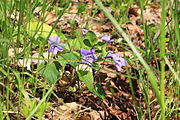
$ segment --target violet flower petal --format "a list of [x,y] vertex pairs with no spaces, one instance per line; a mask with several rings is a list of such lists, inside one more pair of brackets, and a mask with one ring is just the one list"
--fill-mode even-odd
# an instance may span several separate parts
[[49,49],[49,52],[53,52],[54,50],[54,46],[51,45]]
[[116,63],[115,64],[115,65],[117,69],[117,71],[121,71],[122,70],[122,66],[120,62],[120,64]]
[[98,57],[95,55],[93,55],[93,59],[94,61],[98,60]]
[[57,54],[58,50],[57,48],[54,48],[53,52],[55,56]]
[[59,39],[58,35],[57,35],[53,37],[49,37],[49,41],[48,39],[49,44],[56,43],[58,44],[60,41],[60,37]]
[[102,37],[99,39],[106,41],[108,43],[110,43],[114,41],[115,40],[111,40],[110,38],[111,37],[106,35]]
[[61,47],[63,46],[57,45],[60,43],[60,39],[57,35],[53,37],[49,37],[48,43],[49,41],[50,47],[49,52],[53,52],[54,54],[55,55],[56,55],[58,51],[62,51],[65,50]]
[[90,50],[85,49],[81,49],[80,52],[83,57],[89,55],[87,54],[91,54]]
[[84,35],[88,33],[88,30],[86,29],[82,29],[82,34]]
[[90,50],[92,54],[93,53],[94,55],[95,51],[95,48],[91,48]]
[[118,61],[119,62],[123,65],[121,66],[125,66],[128,65],[127,61],[123,58],[120,57]]
[[124,66],[128,65],[127,61],[123,58],[119,56],[119,55],[114,53],[110,53],[109,55],[104,58],[110,58],[110,56],[113,60],[118,71],[119,71],[123,68],[121,67]]
[[91,64],[92,62],[97,60],[98,59],[96,55],[94,55],[95,51],[95,48],[93,48],[89,50],[85,49],[81,49],[81,51],[80,52],[83,57],[82,63],[84,63]]
[[84,59],[83,57],[82,63],[84,63],[91,64],[94,60],[95,59],[88,57],[90,58],[86,57]]
[[55,49],[56,49],[61,52],[61,51],[65,50],[61,47],[63,46],[57,45],[56,44]]
[[62,47],[58,45],[53,45],[55,46],[50,46],[49,52],[53,52],[54,54],[55,56],[59,50],[60,52],[64,50],[63,49]]
[[101,40],[106,40],[104,41],[110,40],[110,36],[105,35],[105,36],[102,37]]

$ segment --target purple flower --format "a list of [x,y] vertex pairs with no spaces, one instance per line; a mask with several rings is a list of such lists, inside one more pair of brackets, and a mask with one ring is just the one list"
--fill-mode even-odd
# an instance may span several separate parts
[[57,35],[53,37],[49,37],[48,44],[49,42],[50,46],[49,52],[53,52],[54,54],[55,55],[56,55],[58,51],[62,51],[65,49],[61,48],[63,47],[59,45],[60,41],[60,39]]
[[110,38],[111,37],[106,35],[101,38],[99,39],[106,41],[108,43],[110,43],[114,41],[115,40],[111,40]]
[[124,66],[128,65],[127,61],[123,58],[119,56],[119,55],[114,53],[110,53],[108,57],[107,55],[106,58],[112,58],[118,71],[121,71],[122,67],[123,66]]
[[84,35],[88,33],[88,30],[86,29],[82,29],[82,34]]
[[92,62],[97,60],[97,56],[94,55],[95,52],[95,48],[93,48],[89,50],[85,49],[81,49],[80,52],[83,57],[82,63],[84,63],[91,64]]

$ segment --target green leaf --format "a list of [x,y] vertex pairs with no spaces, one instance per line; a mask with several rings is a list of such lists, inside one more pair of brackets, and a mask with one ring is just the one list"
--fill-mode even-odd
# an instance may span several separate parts
[[108,53],[106,49],[106,45],[103,45],[101,48],[103,57],[105,57]]
[[67,42],[69,43],[70,49],[74,49],[74,48],[78,50],[80,50],[82,47],[82,42],[80,41],[83,41],[81,37],[77,37],[76,39],[69,39]]
[[7,58],[8,58],[8,53],[9,45],[8,44],[9,40],[7,39],[0,39],[0,44],[2,42],[0,49],[0,58],[4,59]]
[[115,93],[113,89],[114,88],[109,88],[109,90],[113,95]]
[[92,72],[88,71],[86,71],[78,70],[77,73],[80,80],[85,83],[87,87],[89,90],[90,91],[94,93],[95,93],[95,90],[93,85],[94,81],[94,78]]
[[0,42],[9,42],[10,40],[5,38],[1,38],[3,39],[0,39]]
[[49,64],[43,63],[41,64],[39,65],[41,66],[38,66],[39,73],[44,77],[47,83],[51,85],[56,83],[57,81],[60,76],[60,74],[55,64],[53,63]]
[[105,97],[105,92],[103,88],[100,84],[96,83],[96,87],[95,88],[97,92],[96,93],[100,98],[104,99]]
[[78,9],[77,13],[81,13],[85,11],[86,9],[86,4],[82,3],[79,3],[78,8]]
[[61,6],[59,7],[64,7],[68,4],[70,4],[68,3],[72,1],[68,0],[61,0],[58,4]]
[[[37,103],[35,99],[25,98],[23,100],[23,104],[21,104],[20,110],[25,117],[27,117],[30,113],[37,105]],[[41,104],[37,111],[34,115],[35,116],[40,118],[44,111],[47,110],[50,105],[53,105],[49,102],[44,102],[46,103]]]
[[105,42],[99,42],[95,45],[98,46],[102,46],[106,44]]
[[68,44],[66,43],[61,43],[61,45],[64,49],[65,50],[70,51],[70,48]]
[[91,92],[92,92],[102,99],[106,98],[105,97],[105,92],[101,85],[97,84],[96,85],[96,90],[93,85],[94,81],[94,77],[92,72],[88,71],[78,70],[77,73],[80,80],[85,83],[85,84],[89,90]]
[[[47,38],[52,28],[52,27],[40,21],[32,21],[28,23],[27,26],[28,33],[29,35],[34,36],[35,33],[36,35],[44,38]],[[50,37],[55,37],[53,36],[57,35],[55,31],[53,29],[53,31]]]
[[76,28],[76,27],[78,24],[76,20],[72,19],[71,19],[69,20],[68,21],[68,22],[72,28]]
[[73,66],[74,67],[78,66],[80,64],[78,63],[80,60],[80,56],[78,54],[80,53],[74,52],[71,52],[67,53],[61,54],[61,57],[58,58],[59,63],[63,66],[65,65],[63,64],[69,64]]
[[110,82],[107,82],[106,85],[109,91],[113,94],[115,93],[113,89],[113,88],[110,87]]
[[95,46],[93,45],[97,44],[98,41],[95,33],[91,31],[89,31],[86,35],[86,39],[90,39],[89,40],[92,46]]
[[84,39],[83,42],[86,46],[92,48],[92,47],[91,43],[89,39]]
[[24,97],[23,102],[25,103],[21,104],[20,110],[23,115],[27,117],[28,115],[33,109],[36,105],[36,101],[31,99],[25,98]]
[[103,42],[97,42],[99,43],[95,44],[96,47],[100,49],[100,51],[96,50],[96,52],[102,53],[102,54],[104,58],[107,54],[108,53],[106,49],[107,43]]
[[93,32],[89,31],[86,35],[82,37],[77,35],[78,36],[74,39],[68,39],[67,41],[71,49],[75,49],[74,48],[78,50],[82,49],[80,48],[89,49],[93,47],[93,46],[97,44],[97,40],[96,36]]

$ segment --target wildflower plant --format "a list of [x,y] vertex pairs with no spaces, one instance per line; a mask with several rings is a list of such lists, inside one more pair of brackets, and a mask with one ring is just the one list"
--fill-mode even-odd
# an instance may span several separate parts
[[[77,37],[74,39],[67,39],[66,37],[64,42],[63,40],[63,44],[67,43],[70,49],[66,49],[66,51],[62,52],[64,50],[63,46],[60,41],[60,38],[57,34],[53,37],[49,37],[48,42],[50,45],[49,52],[53,52],[57,59],[55,60],[59,63],[61,67],[61,71],[64,71],[65,66],[68,64],[72,66],[76,72],[79,79],[84,82],[89,90],[101,98],[104,98],[105,94],[103,94],[103,95],[98,92],[93,84],[94,84],[94,76],[92,72],[93,71],[88,71],[81,69],[75,69],[81,64],[86,64],[94,69],[98,68],[100,70],[101,66],[98,62],[103,60],[101,58],[106,56],[107,52],[106,43],[110,43],[114,41],[109,38],[111,37],[106,35],[101,38],[101,40],[98,40],[96,34],[93,32],[86,29],[81,29],[79,32],[81,33],[82,37]],[[40,71],[41,75],[42,75],[46,78],[48,83],[52,84],[56,83],[56,80],[62,76],[56,76],[58,70],[56,65],[54,61],[53,63],[49,64],[44,70],[45,72]],[[126,60],[114,53],[111,54],[107,54],[109,55],[105,58],[112,58],[118,71],[122,70],[122,66],[126,66],[127,64]],[[99,90],[100,89],[104,89],[98,85],[97,85]],[[52,74],[54,79],[52,81],[52,77],[48,76],[52,76]],[[60,55],[56,53],[61,52]],[[41,65],[45,67],[45,64]],[[73,75],[71,78],[74,79]],[[102,40],[106,42],[104,42],[100,41]],[[51,71],[52,67],[54,69]]]

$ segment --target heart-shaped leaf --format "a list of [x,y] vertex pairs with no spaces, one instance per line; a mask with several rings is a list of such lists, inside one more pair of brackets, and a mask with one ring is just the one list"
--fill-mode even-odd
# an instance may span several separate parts
[[51,85],[56,83],[58,79],[60,76],[60,74],[55,64],[53,63],[49,64],[45,63],[43,63],[39,65],[38,68],[39,72],[45,79],[47,83]]

